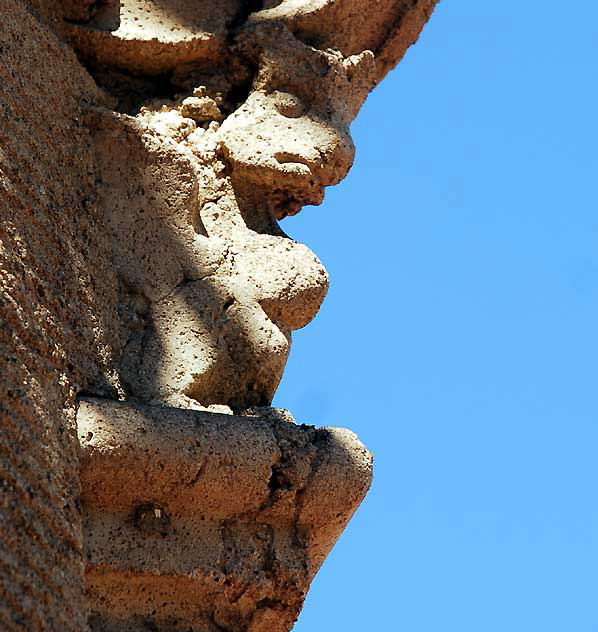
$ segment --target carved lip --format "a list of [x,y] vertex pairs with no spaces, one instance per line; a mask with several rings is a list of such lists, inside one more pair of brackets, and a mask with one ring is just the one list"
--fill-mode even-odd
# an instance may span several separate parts
[[298,154],[290,152],[276,152],[274,155],[275,160],[282,165],[288,165],[292,171],[302,173],[306,175],[312,175],[312,164],[305,158]]

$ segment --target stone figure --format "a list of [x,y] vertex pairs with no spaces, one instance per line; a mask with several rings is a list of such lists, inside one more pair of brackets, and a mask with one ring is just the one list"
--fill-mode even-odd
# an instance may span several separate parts
[[141,400],[190,408],[224,406],[235,411],[269,405],[284,370],[293,330],[304,326],[313,319],[327,291],[328,275],[317,257],[306,247],[285,236],[277,220],[298,212],[304,204],[320,204],[326,187],[343,179],[351,165],[354,151],[348,128],[372,84],[373,55],[367,51],[347,58],[337,51],[322,51],[299,42],[280,21],[247,26],[237,36],[235,50],[241,63],[257,68],[245,99],[226,108],[222,95],[201,84],[172,98],[149,99],[131,115],[98,108],[89,116],[100,167],[98,191],[114,246],[114,258],[123,286],[122,313],[125,325],[121,375],[126,394]]
[[[103,49],[107,35],[77,34],[102,62],[96,71],[119,98],[111,107],[92,108],[87,117],[98,165],[98,197],[113,247],[113,260],[121,281],[122,359],[119,367],[126,404],[83,400],[79,411],[85,515],[84,530],[88,556],[87,580],[92,630],[128,630],[139,619],[171,628],[181,616],[199,632],[225,629],[254,632],[281,632],[291,629],[310,581],[371,481],[371,458],[352,432],[295,425],[288,412],[267,410],[287,362],[292,331],[308,324],[318,311],[328,287],[328,275],[315,253],[286,236],[278,222],[309,204],[321,204],[325,187],[340,182],[351,166],[355,154],[348,127],[373,84],[374,58],[369,50],[347,57],[337,50],[319,50],[297,39],[282,21],[248,23],[236,32],[230,51],[236,61],[214,75],[196,69],[178,70],[169,95],[155,95],[142,84],[131,100],[131,77],[115,74],[114,61],[140,73],[117,40],[108,53]],[[244,417],[214,415],[199,419],[175,408],[241,413]],[[138,488],[126,479],[126,471],[151,482],[140,504]],[[148,43],[139,38],[131,43],[134,61]],[[171,61],[174,54],[165,40],[156,47]],[[128,551],[144,550],[155,567]],[[139,578],[133,589],[124,582],[126,574]],[[158,54],[150,63],[152,72],[163,57]],[[139,515],[147,526],[138,529]],[[239,546],[248,552],[239,558]]]
[[0,253],[0,442],[3,458],[0,528],[0,614],[2,630],[122,632],[287,632],[292,628],[314,575],[364,497],[372,478],[372,456],[350,430],[295,423],[290,412],[269,407],[288,355],[292,332],[313,319],[327,291],[328,275],[316,255],[284,234],[278,222],[307,204],[320,204],[326,187],[342,180],[355,153],[348,129],[368,91],[398,62],[433,10],[434,0],[308,0],[3,0],[0,27]]

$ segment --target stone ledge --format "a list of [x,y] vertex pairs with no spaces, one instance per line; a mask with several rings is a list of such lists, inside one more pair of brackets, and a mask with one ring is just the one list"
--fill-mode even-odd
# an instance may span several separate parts
[[81,479],[87,587],[92,630],[118,631],[165,630],[279,632],[290,630],[300,610],[311,580],[369,488],[372,472],[372,457],[352,432],[342,429],[297,425],[274,413],[255,418],[96,399],[81,399],[77,418],[81,450]]

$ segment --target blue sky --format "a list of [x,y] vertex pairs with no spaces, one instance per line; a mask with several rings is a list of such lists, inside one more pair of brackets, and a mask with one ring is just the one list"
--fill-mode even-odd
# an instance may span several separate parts
[[284,221],[284,230],[316,251],[331,273],[331,290],[315,322],[295,334],[293,351],[274,405],[290,408],[300,422],[351,427],[375,454],[375,482],[369,494],[312,585],[296,632],[387,630],[413,632],[598,632],[598,390],[598,223],[596,187],[598,180],[598,2],[443,0],[414,48],[369,98],[352,128],[358,155],[348,179],[328,191],[325,203]]

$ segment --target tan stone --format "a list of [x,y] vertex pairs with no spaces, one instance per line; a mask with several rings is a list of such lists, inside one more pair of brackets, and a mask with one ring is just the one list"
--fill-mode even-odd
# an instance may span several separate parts
[[86,388],[113,398],[121,392],[116,367],[120,341],[117,283],[95,205],[95,176],[91,140],[81,117],[80,104],[97,102],[101,97],[93,81],[68,48],[18,0],[2,0],[0,7],[0,631],[43,631],[80,632],[85,629],[86,610],[82,574],[82,534],[78,505],[79,487],[75,424],[75,393]]
[[[348,129],[368,92],[415,40],[435,0],[381,0],[373,13],[362,0],[266,1],[262,7],[235,0],[199,4],[191,0],[135,0],[92,2],[73,0],[4,0],[0,30],[0,485],[0,630],[84,631],[88,594],[93,630],[283,631],[291,628],[313,576],[367,490],[372,459],[350,431],[294,425],[289,413],[268,407],[284,369],[293,332],[315,317],[328,287],[328,275],[314,252],[286,236],[278,221],[323,198],[325,187],[340,182],[352,164],[354,150]],[[81,467],[79,474],[75,420],[78,405]]]
[[94,15],[82,23],[67,24],[67,33],[72,44],[88,61],[117,67],[129,71],[153,75],[166,72],[184,63],[199,62],[216,64],[221,63],[225,53],[225,40],[227,32],[227,23],[234,19],[242,4],[239,0],[219,0],[198,6],[197,0],[162,0],[158,2],[150,0],[108,0],[98,5]]
[[99,198],[112,239],[115,265],[127,288],[129,338],[123,354],[122,375],[132,394],[145,400],[192,406],[189,397],[201,405],[224,404],[238,408],[269,404],[283,372],[289,348],[291,330],[304,326],[315,316],[328,287],[328,276],[318,259],[306,247],[291,240],[278,229],[271,235],[249,229],[237,204],[229,179],[218,174],[221,156],[217,146],[219,133],[206,130],[196,138],[193,121],[185,118],[175,109],[142,112],[137,119],[99,110],[88,120],[93,132],[100,173]]
[[380,81],[401,59],[408,47],[415,43],[424,25],[429,18],[438,0],[377,0],[374,8],[369,0],[265,0],[264,9],[250,15],[248,20],[249,24],[274,22],[283,22],[298,39],[319,49],[337,49],[347,56],[366,50],[372,51],[376,59],[376,81]]
[[289,631],[299,611],[312,578],[368,489],[371,481],[371,456],[349,430],[295,425],[278,414],[238,417],[205,412],[87,399],[80,402],[78,429],[81,445],[81,478],[88,595],[92,612],[92,630],[136,630],[154,626],[158,629],[208,631],[221,629],[275,632]]

